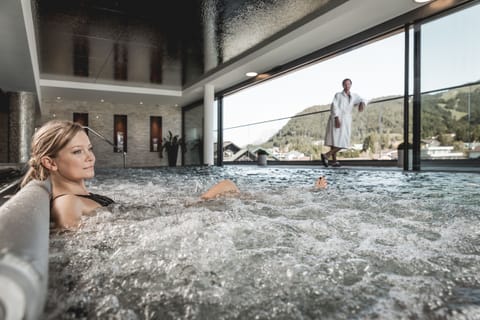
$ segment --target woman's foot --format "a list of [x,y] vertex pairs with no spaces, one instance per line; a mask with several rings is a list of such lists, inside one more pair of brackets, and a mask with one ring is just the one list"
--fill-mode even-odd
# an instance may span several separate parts
[[341,167],[341,166],[340,162],[337,161],[333,163],[332,166],[333,167]]
[[321,156],[321,160],[324,166],[327,167],[328,167],[328,159],[326,155],[322,153]]

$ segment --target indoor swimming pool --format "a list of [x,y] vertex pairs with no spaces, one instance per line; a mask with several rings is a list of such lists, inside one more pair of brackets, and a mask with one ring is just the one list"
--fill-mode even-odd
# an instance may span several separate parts
[[[112,197],[117,201],[112,207],[99,209],[96,216],[85,218],[82,226],[77,232],[51,233],[50,240],[48,296],[45,315],[46,319],[378,319],[479,319],[480,309],[480,175],[461,173],[408,173],[392,171],[283,167],[232,166],[228,167],[137,169],[102,169],[89,184],[90,191]],[[243,193],[238,197],[226,197],[208,201],[199,201],[199,196],[216,182],[224,178],[232,179]],[[326,190],[314,190],[314,179],[324,174],[330,184]]]

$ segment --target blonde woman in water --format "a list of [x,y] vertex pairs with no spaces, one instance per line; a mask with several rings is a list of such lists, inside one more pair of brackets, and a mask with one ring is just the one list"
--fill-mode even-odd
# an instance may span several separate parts
[[59,228],[73,228],[79,225],[82,215],[88,215],[98,208],[115,202],[110,198],[89,192],[85,184],[85,180],[93,178],[94,174],[95,157],[92,150],[92,146],[87,134],[81,125],[70,121],[54,120],[46,123],[35,133],[32,140],[31,155],[29,162],[29,168],[20,186],[24,186],[33,179],[43,181],[49,177],[52,185],[51,204],[51,219]]
[[[23,179],[21,186],[25,186],[31,180],[45,181],[49,177],[52,185],[51,204],[51,220],[60,228],[77,228],[83,215],[90,215],[95,209],[113,204],[113,200],[107,197],[89,192],[86,186],[85,181],[94,177],[95,156],[88,136],[82,126],[74,122],[63,120],[54,120],[46,123],[35,133],[32,140],[31,155],[29,162],[29,168]],[[201,199],[206,200],[213,199],[223,195],[237,195],[241,192],[231,180],[227,179],[219,182],[202,195]],[[315,188],[326,188],[326,179],[321,177],[315,182]]]
[[[98,208],[107,206],[115,202],[110,198],[89,192],[86,186],[85,181],[94,177],[95,156],[92,149],[92,145],[83,127],[77,123],[64,120],[53,120],[46,123],[36,131],[32,139],[31,156],[29,163],[29,168],[23,179],[21,186],[25,186],[31,180],[45,181],[49,177],[52,185],[51,204],[51,219],[57,227],[71,229],[79,226],[82,215],[88,215]],[[205,200],[215,198],[220,195],[240,193],[238,189],[231,180],[222,180],[200,197]]]

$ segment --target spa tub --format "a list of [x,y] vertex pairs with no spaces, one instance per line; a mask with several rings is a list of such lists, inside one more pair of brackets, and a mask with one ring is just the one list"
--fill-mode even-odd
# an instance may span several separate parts
[[[45,319],[269,319],[478,319],[480,309],[480,175],[459,173],[407,173],[396,171],[277,167],[227,167],[100,170],[89,185],[92,192],[104,194],[117,200],[112,207],[98,210],[95,216],[84,219],[78,232],[50,233],[49,280]],[[222,178],[232,179],[243,193],[239,196],[199,202],[199,195]],[[325,175],[330,185],[326,190],[314,190],[313,185],[319,175]]]

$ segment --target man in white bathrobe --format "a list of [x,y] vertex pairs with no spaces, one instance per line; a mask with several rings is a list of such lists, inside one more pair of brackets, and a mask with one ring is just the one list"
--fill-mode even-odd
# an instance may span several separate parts
[[350,89],[352,84],[351,80],[347,78],[342,81],[343,91],[335,94],[331,107],[331,113],[327,125],[325,139],[325,145],[330,146],[330,149],[327,153],[321,154],[322,163],[327,167],[329,163],[328,159],[332,156],[332,166],[338,166],[340,165],[336,158],[337,152],[350,146],[352,115],[353,108],[358,106],[359,113],[364,110],[366,102],[357,94],[351,92]]

